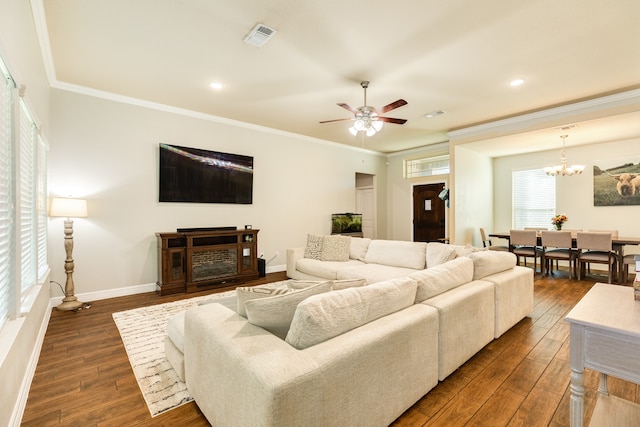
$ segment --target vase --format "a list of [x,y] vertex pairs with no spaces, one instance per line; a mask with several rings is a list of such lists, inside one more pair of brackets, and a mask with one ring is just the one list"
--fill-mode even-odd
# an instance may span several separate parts
[[556,224],[555,223],[555,227],[556,231],[561,231],[562,227],[562,224],[560,223]]

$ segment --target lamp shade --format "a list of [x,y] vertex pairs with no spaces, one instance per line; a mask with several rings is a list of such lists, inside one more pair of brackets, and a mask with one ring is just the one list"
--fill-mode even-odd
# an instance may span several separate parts
[[72,218],[87,217],[87,205],[86,200],[82,199],[64,198],[53,198],[51,202],[50,211],[49,216],[56,217],[63,217]]

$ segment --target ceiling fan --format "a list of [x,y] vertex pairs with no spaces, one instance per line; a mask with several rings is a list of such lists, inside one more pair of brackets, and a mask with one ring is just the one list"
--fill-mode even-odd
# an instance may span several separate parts
[[361,85],[364,90],[364,105],[358,108],[354,108],[345,103],[338,103],[337,105],[353,113],[354,117],[350,118],[322,121],[319,123],[326,123],[342,121],[354,121],[354,125],[348,130],[354,135],[361,131],[366,132],[366,136],[371,136],[381,130],[384,122],[398,124],[402,125],[408,120],[402,119],[386,117],[379,115],[403,106],[407,104],[407,101],[400,99],[378,109],[367,105],[366,92],[370,82],[362,80]]

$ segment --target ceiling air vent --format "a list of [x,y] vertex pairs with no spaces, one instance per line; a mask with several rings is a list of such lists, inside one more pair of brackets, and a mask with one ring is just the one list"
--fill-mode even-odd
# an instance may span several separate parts
[[254,27],[248,35],[244,38],[244,42],[251,45],[259,47],[263,46],[277,31],[276,30],[259,23]]

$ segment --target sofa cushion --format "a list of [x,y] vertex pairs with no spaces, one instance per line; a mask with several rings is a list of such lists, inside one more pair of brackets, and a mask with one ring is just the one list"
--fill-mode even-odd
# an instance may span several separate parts
[[473,261],[474,269],[473,280],[480,279],[490,275],[511,269],[517,264],[517,258],[513,253],[504,251],[480,251],[469,254],[468,257]]
[[[333,280],[332,290],[339,290],[348,288],[353,287],[358,287],[366,285],[366,281],[363,279],[346,279],[342,280]],[[304,289],[308,287],[316,285],[322,281],[304,280],[288,280],[288,286],[290,290],[295,290]]]
[[363,261],[351,260],[345,262],[325,261],[321,261],[316,259],[302,258],[297,260],[295,269],[302,273],[313,276],[334,280],[337,278],[337,271],[355,266],[363,265]]
[[322,342],[382,317],[412,305],[415,299],[416,287],[416,282],[410,278],[404,277],[367,286],[353,288],[312,296],[301,302],[296,309],[286,340],[290,344],[300,350]]
[[438,242],[427,242],[426,257],[426,267],[429,268],[439,265],[456,258],[456,254],[455,249],[452,245]]
[[352,237],[350,244],[350,255],[349,255],[351,259],[359,260],[363,261],[366,255],[368,248],[369,244],[371,243],[371,239],[367,238],[356,238]]
[[363,264],[341,269],[337,272],[337,280],[356,279],[364,279],[366,283],[370,284],[401,277],[405,277],[418,270],[408,268],[398,267],[376,264]]
[[473,277],[473,261],[466,257],[460,257],[443,264],[427,269],[412,273],[408,276],[417,281],[418,284],[415,303],[419,303],[442,293],[471,281]]
[[364,261],[367,263],[371,263],[399,267],[411,268],[416,270],[425,268],[426,260],[426,243],[422,242],[397,241],[387,240],[372,240],[368,248]]
[[293,291],[283,294],[257,299],[252,299],[245,302],[246,317],[250,323],[261,327],[284,340],[288,331],[295,311],[298,304],[310,296],[331,291],[332,281],[326,281],[304,289]]
[[320,257],[321,261],[348,261],[350,253],[350,244],[351,236],[328,235],[323,237],[322,242],[322,249]]
[[246,302],[251,300],[270,297],[277,295],[285,294],[289,292],[289,289],[285,287],[284,289],[264,286],[252,286],[250,287],[237,287],[236,290],[237,313],[242,316],[247,317],[245,306]]
[[169,338],[180,352],[184,352],[184,331],[185,315],[185,311],[183,311],[169,318],[167,324],[167,335]]

